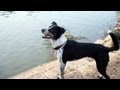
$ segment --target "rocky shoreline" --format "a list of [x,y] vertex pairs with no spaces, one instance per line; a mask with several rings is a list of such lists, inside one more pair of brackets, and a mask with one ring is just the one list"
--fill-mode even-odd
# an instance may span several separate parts
[[[82,59],[77,61],[69,62],[67,64],[65,71],[65,79],[98,79],[97,75],[99,75],[99,73],[97,71],[96,66],[94,60],[93,60],[90,58],[84,58]],[[9,79],[56,79],[58,75],[59,71],[59,64],[57,60],[55,61],[49,62],[49,63],[38,66],[27,71],[21,73],[12,77],[8,78]],[[115,52],[110,53],[110,60],[109,64],[107,68],[107,72],[111,79],[120,79],[120,69],[119,71],[120,67],[120,50]]]

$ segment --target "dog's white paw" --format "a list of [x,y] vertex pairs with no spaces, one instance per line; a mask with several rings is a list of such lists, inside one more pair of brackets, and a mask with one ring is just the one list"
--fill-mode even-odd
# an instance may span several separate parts
[[105,78],[101,75],[97,76],[98,79],[103,79]]
[[64,77],[58,76],[57,79],[64,79]]
[[59,77],[58,75],[57,79],[61,79],[60,75]]

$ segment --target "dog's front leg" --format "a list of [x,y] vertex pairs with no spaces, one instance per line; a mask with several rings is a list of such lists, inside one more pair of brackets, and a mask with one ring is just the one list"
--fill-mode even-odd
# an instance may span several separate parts
[[62,62],[60,62],[60,79],[64,79],[64,74],[65,64]]
[[67,65],[62,62],[60,62],[60,75],[59,73],[60,76],[56,79],[64,79],[64,75],[65,65]]
[[59,61],[60,65],[60,77],[57,78],[60,79],[64,79],[64,73],[65,65],[66,65],[63,61],[62,56],[62,52],[64,51],[60,50],[59,50],[57,54],[57,57]]

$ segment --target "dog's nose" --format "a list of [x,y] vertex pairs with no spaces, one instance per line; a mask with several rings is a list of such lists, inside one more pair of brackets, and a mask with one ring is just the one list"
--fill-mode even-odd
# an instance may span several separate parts
[[41,33],[45,32],[45,29],[40,30],[43,32]]

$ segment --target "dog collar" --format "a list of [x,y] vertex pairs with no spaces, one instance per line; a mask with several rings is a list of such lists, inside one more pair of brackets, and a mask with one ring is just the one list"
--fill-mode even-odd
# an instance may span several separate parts
[[59,50],[62,46],[63,48],[66,43],[65,41],[65,43],[61,45],[54,48],[52,49],[57,50]]

